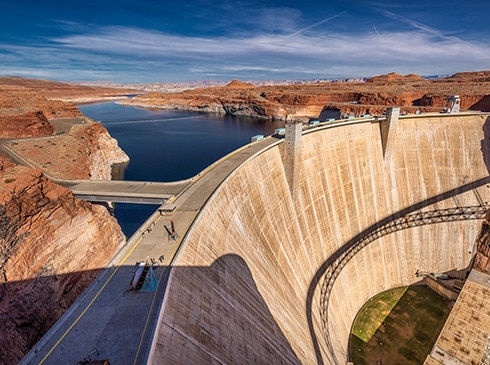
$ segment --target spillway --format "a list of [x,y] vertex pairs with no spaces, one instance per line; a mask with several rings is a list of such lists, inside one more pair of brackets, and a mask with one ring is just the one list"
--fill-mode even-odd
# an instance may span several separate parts
[[256,154],[233,172],[209,199],[183,241],[173,265],[150,352],[150,362],[188,364],[239,364],[250,363],[273,364],[345,364],[348,359],[348,343],[351,326],[358,311],[369,298],[384,290],[417,282],[416,271],[443,272],[467,268],[472,256],[474,241],[480,227],[480,221],[460,213],[487,206],[490,196],[489,180],[490,138],[489,114],[477,113],[415,115],[400,118],[391,135],[390,154],[386,153],[380,120],[317,127],[303,133],[297,162],[298,180],[292,195],[285,165],[285,143],[279,143]]

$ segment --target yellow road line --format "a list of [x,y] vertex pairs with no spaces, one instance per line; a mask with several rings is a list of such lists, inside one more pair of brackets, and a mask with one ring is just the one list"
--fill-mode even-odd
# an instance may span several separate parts
[[97,293],[87,306],[77,318],[64,333],[53,346],[40,362],[39,365],[43,364],[52,353],[55,349],[62,341],[78,322],[85,314],[105,288],[117,272],[122,265],[128,258],[130,255],[139,244],[143,238],[140,238],[123,259],[120,263],[115,269],[111,275]]
[[[134,358],[133,365],[137,365],[137,361],[143,342],[144,335],[146,332],[147,327],[149,322],[151,311],[155,302],[157,293],[158,293],[158,288],[154,293],[150,308],[148,312],[144,328],[139,343],[136,354]],[[169,266],[172,261],[172,259],[175,255],[180,243],[176,243],[174,248],[169,256],[168,255],[169,259],[168,265],[164,268],[166,269],[162,270],[159,276],[159,284],[160,284],[164,273],[168,270]],[[159,216],[157,220],[160,218]]]

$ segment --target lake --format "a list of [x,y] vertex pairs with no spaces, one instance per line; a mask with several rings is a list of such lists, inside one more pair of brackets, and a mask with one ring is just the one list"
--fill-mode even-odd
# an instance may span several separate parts
[[[260,134],[265,135],[272,135],[275,129],[284,127],[284,122],[202,113],[167,110],[150,110],[120,105],[113,102],[105,102],[77,106],[83,114],[104,125],[112,137],[118,140],[119,146],[128,154],[130,161],[119,178],[126,180],[170,182],[189,178],[196,175],[217,160],[240,147],[250,143],[252,136]],[[126,235],[131,236],[148,217],[158,208],[153,205],[117,204],[115,206],[115,215]]]

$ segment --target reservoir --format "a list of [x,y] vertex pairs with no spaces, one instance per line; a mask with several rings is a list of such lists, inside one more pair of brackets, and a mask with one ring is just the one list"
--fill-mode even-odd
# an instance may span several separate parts
[[[130,161],[119,178],[126,180],[167,182],[186,179],[194,176],[225,155],[249,143],[252,136],[261,134],[265,136],[273,134],[275,129],[284,127],[284,122],[280,121],[260,120],[252,118],[171,110],[145,109],[121,105],[114,102],[105,102],[77,106],[81,112],[95,121],[102,122],[112,137],[118,140],[119,146],[129,155]],[[148,217],[158,208],[152,205],[128,204],[115,204],[115,215],[126,235],[130,237]]]

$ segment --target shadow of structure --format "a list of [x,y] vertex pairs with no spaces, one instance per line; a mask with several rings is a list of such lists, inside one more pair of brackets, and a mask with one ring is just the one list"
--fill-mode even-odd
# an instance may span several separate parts
[[[135,271],[135,266],[120,266],[116,275],[109,274],[113,289],[104,290],[94,296],[90,295],[80,303],[70,309],[31,352],[28,361],[24,357],[23,362],[40,364],[74,364],[85,361],[109,360],[111,364],[146,363],[149,349],[170,271],[164,266],[156,267],[155,272],[161,283],[156,292],[150,293],[139,292],[131,289],[130,282]],[[223,333],[223,325],[219,329],[210,323],[191,326],[197,319],[190,312],[188,318],[172,318],[175,326],[181,325],[180,321],[186,321],[186,333],[180,333],[186,340],[195,337],[189,344],[201,342],[228,358],[221,359],[225,363],[238,363],[239,359],[247,358],[253,363],[266,363],[263,353],[276,360],[283,358],[285,363],[300,364],[288,341],[275,321],[267,305],[258,290],[247,264],[237,255],[230,254],[221,257],[208,267],[186,267],[178,266],[171,269],[176,275],[195,278],[199,288],[190,288],[190,293],[194,290],[209,294],[210,302],[202,301],[189,297],[187,302],[181,301],[179,305],[197,313],[196,308],[211,312],[214,318],[234,318],[224,327],[230,329],[227,334]],[[53,323],[53,318],[48,318],[50,313],[58,303],[56,298],[49,299],[50,287],[59,281],[75,281],[81,276],[93,273],[79,272],[65,275],[38,278],[24,281],[1,283],[0,288],[2,302],[17,299],[23,305],[15,307],[16,313],[2,313],[9,331],[2,330],[0,363],[18,363],[29,349],[25,347],[30,342],[38,340]],[[201,282],[199,278],[209,278],[217,279],[227,292],[226,298],[221,297],[212,283]],[[243,341],[236,338],[234,326],[240,326],[240,331],[247,334],[248,338]],[[192,359],[186,359],[187,353],[179,353],[178,363],[192,363]],[[47,294],[30,296],[31,287],[37,287]],[[180,341],[178,331],[164,341]],[[26,337],[22,347],[18,342],[21,337]],[[210,364],[216,354],[209,354]],[[101,279],[97,286],[106,286]],[[273,339],[267,339],[270,333],[274,334]],[[220,352],[221,348],[228,350]],[[168,363],[173,363],[169,357]]]
[[[190,288],[171,282],[176,291],[170,293],[163,317],[159,321],[159,328],[156,335],[159,339],[152,352],[157,357],[150,359],[150,363],[173,363],[178,364],[207,363],[239,364],[245,362],[252,364],[297,364],[301,363],[287,338],[276,321],[258,288],[248,265],[243,258],[235,254],[226,254],[213,262],[209,267],[176,267],[172,280],[190,280],[194,286]],[[183,351],[173,351],[180,348],[186,349]]]
[[[246,262],[237,254],[225,254],[208,266],[177,266],[171,268],[173,291],[166,299],[161,291],[165,290],[169,270],[157,269],[162,283],[155,294],[127,291],[135,267],[125,266],[118,268],[119,272],[114,278],[117,293],[106,291],[91,302],[89,309],[78,308],[73,310],[77,316],[76,326],[66,326],[56,340],[47,346],[49,358],[43,364],[76,363],[95,351],[115,364],[132,362],[144,363],[144,354],[149,352],[142,343],[150,344],[154,339],[166,342],[162,351],[158,351],[167,363],[195,363],[193,356],[198,356],[199,362],[212,363],[222,362],[231,364],[247,358],[249,363],[300,363],[301,353],[296,354],[288,339],[274,318],[268,305],[261,294]],[[354,236],[326,260],[314,274],[306,293],[306,316],[317,364],[343,364],[347,359],[338,359],[333,344],[328,314],[333,285],[342,270],[358,252],[383,236],[415,227],[471,219],[481,219],[488,208],[488,203],[481,198],[477,189],[490,183],[490,176],[468,183],[462,182],[460,186],[403,209],[381,220]],[[33,283],[25,282],[0,284],[0,300],[28,291]],[[485,139],[481,142],[482,153],[488,170],[490,129],[487,118],[484,128]],[[157,323],[158,310],[163,304],[169,315],[163,314],[163,321],[158,321],[159,334],[145,335]],[[459,204],[458,195],[467,193],[472,195],[478,204],[469,206]],[[72,281],[79,272],[65,276],[47,277],[52,286],[58,280]],[[438,209],[437,202],[452,200],[451,208]],[[193,287],[178,284],[182,277],[193,283]],[[315,332],[315,321],[320,318],[321,333]],[[28,299],[25,308],[39,299]],[[313,301],[319,299],[319,308],[313,308]],[[220,318],[219,326],[211,321]],[[150,337],[148,341],[142,339],[141,335]]]
[[483,133],[483,139],[481,140],[480,147],[481,152],[484,163],[489,174],[490,174],[490,117],[488,117],[485,121],[482,127]]
[[77,298],[98,275],[103,270],[93,270],[61,275],[40,276],[29,280],[6,282],[0,282],[0,364],[17,364],[30,349],[56,322],[76,300]]
[[[484,202],[476,189],[490,183],[490,177],[485,177],[474,182],[466,184],[406,208],[380,221],[361,232],[346,243],[325,261],[314,276],[307,293],[307,318],[318,364],[324,364],[325,360],[322,356],[317,335],[314,329],[312,307],[314,293],[319,285],[321,289],[320,296],[320,311],[322,330],[321,336],[325,341],[328,351],[329,358],[327,363],[343,363],[346,359],[338,359],[333,348],[329,329],[328,312],[330,295],[335,281],[344,267],[360,250],[383,236],[399,231],[419,226],[473,219],[482,221],[489,207],[489,202]],[[460,206],[458,200],[459,195],[468,192],[473,192],[479,204],[474,206]],[[453,199],[454,208],[426,210],[427,207],[434,207],[436,203],[447,199]]]

